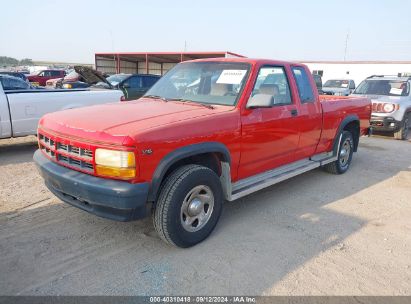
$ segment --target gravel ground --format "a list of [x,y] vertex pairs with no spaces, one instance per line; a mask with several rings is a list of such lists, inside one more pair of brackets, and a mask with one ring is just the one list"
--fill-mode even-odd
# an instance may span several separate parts
[[336,176],[315,170],[261,191],[235,202],[225,204],[223,214],[215,231],[206,241],[190,249],[179,249],[168,246],[157,237],[150,219],[126,223],[121,223],[99,218],[60,202],[45,187],[36,171],[31,157],[36,148],[35,137],[0,141],[0,294],[8,295],[222,295],[411,295],[411,142],[378,137],[362,138],[359,152],[355,154],[351,169],[344,175]]

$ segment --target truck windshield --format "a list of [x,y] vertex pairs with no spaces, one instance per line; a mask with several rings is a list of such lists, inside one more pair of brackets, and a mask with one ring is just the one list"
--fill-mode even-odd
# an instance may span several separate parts
[[349,84],[349,81],[347,80],[327,80],[323,86],[324,87],[341,88],[348,88]]
[[398,96],[408,96],[409,92],[409,85],[407,81],[391,80],[372,80],[368,79],[361,82],[357,89],[355,90],[354,94],[375,95]]
[[190,62],[188,63],[182,63],[176,66],[163,76],[144,96],[159,96],[168,100],[188,100],[200,103],[227,105],[235,105],[245,84],[250,67],[248,63],[222,62]]

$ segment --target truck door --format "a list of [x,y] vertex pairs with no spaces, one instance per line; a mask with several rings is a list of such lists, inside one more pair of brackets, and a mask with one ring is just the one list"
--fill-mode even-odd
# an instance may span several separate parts
[[315,152],[321,134],[322,126],[322,112],[321,105],[318,99],[318,95],[314,91],[315,84],[309,76],[310,73],[302,66],[291,66],[293,77],[297,86],[297,90],[300,103],[299,112],[298,114],[302,123],[299,124],[299,129],[300,137],[297,150],[295,156],[297,160],[312,156]]
[[144,93],[145,91],[143,88],[143,80],[141,76],[133,76],[124,81],[124,82],[122,86],[122,89],[124,93],[127,100],[131,100],[140,98]]
[[260,69],[250,98],[257,94],[273,95],[274,103],[271,108],[265,108],[245,109],[242,118],[242,140],[241,157],[238,175],[240,179],[260,173],[294,161],[295,155],[299,140],[299,120],[297,106],[290,90],[289,79],[291,71],[287,72],[284,66],[263,66]]

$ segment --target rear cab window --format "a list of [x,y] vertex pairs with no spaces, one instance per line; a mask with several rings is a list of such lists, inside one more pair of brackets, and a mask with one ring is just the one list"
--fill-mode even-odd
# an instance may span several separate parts
[[16,90],[27,89],[29,88],[29,84],[26,83],[26,82],[19,79],[15,79],[7,77],[0,77],[0,80],[2,84],[4,90]]
[[314,102],[315,100],[312,86],[306,70],[302,67],[294,66],[292,69],[293,75],[296,82],[301,103]]

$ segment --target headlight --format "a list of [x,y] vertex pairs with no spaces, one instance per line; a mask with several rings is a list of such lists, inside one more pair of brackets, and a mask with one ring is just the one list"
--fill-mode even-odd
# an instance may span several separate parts
[[72,84],[63,84],[63,88],[67,89],[71,89],[72,88]]
[[387,113],[389,113],[393,112],[395,108],[394,104],[389,103],[385,103],[383,106],[383,111]]
[[135,178],[136,174],[135,156],[133,152],[123,151],[110,150],[106,149],[96,149],[95,153],[96,173],[99,175],[122,178],[126,179]]

